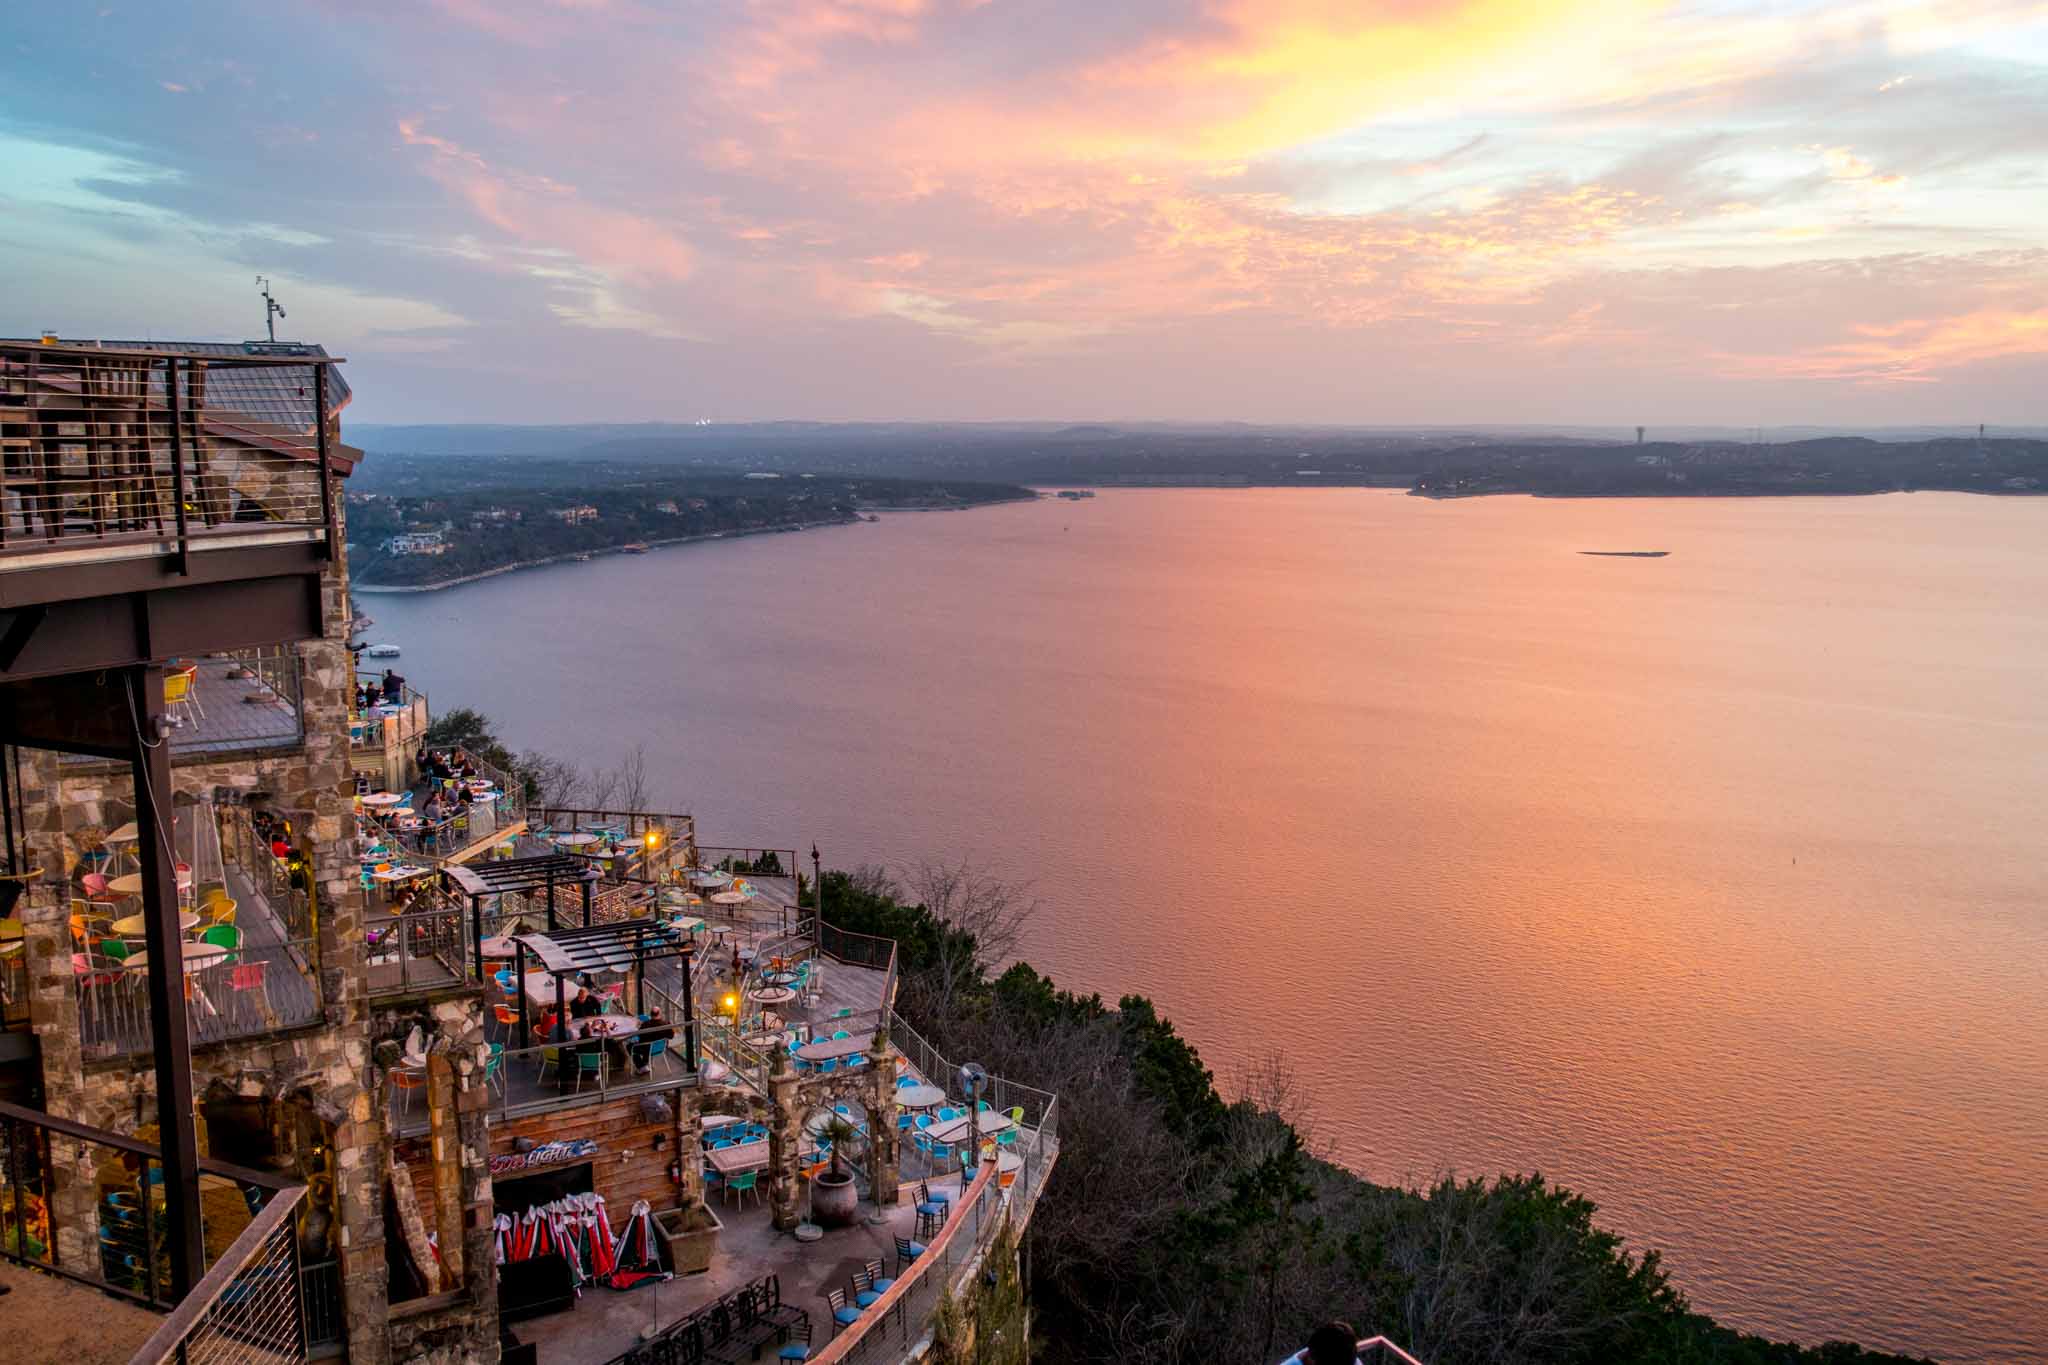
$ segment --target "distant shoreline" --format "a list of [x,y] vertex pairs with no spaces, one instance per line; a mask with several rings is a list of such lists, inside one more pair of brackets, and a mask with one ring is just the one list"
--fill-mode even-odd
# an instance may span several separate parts
[[[585,550],[578,550],[512,563],[430,583],[398,585],[358,582],[351,584],[351,592],[384,595],[425,593],[448,589],[518,571],[591,557],[626,554],[624,545]],[[864,524],[862,515],[858,514],[841,519],[781,523],[749,528],[664,538],[641,542],[647,549],[746,537]],[[859,513],[965,512],[975,508],[1038,501],[1034,498],[1003,498],[954,506],[874,506],[859,508]]]
[[[385,594],[406,594],[432,592],[476,582],[513,572],[591,557],[626,554],[625,546],[612,546],[595,549],[570,551],[530,560],[520,561],[436,582],[413,585],[389,585],[354,582],[350,589],[356,593]],[[642,542],[648,549],[723,539],[728,540],[757,535],[805,531],[819,528],[863,524],[857,516],[841,520],[783,523],[729,531],[701,533]]]

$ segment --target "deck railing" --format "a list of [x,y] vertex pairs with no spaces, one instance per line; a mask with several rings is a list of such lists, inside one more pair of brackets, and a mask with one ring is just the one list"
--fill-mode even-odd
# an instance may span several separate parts
[[[161,1310],[179,1306],[170,1298],[170,1253],[162,1182],[165,1176],[160,1149],[151,1144],[0,1100],[0,1258],[62,1276]],[[289,1227],[289,1217],[305,1190],[301,1184],[201,1157],[201,1213],[205,1247],[227,1246],[221,1254],[207,1253],[207,1266],[239,1268],[241,1241],[215,1222],[231,1220],[229,1228],[276,1211],[276,1221]],[[239,1199],[211,1202],[203,1196],[207,1185],[235,1191]],[[199,1295],[204,1279],[187,1301]]]
[[968,1274],[979,1267],[1007,1218],[1011,1191],[1000,1184],[994,1163],[983,1162],[967,1189],[959,1193],[946,1222],[917,1258],[901,1268],[892,1286],[851,1324],[809,1357],[813,1365],[880,1365],[904,1360],[931,1326],[943,1298],[957,1292]]
[[264,1205],[217,1263],[174,1310],[169,1318],[133,1356],[129,1365],[244,1365],[249,1362],[296,1362],[308,1359],[307,1327],[293,1214],[306,1193],[303,1186],[293,1186]]
[[[1017,1125],[1040,1147],[1057,1147],[1058,1098],[1057,1094],[996,1075],[989,1075],[981,1099],[1000,1112],[1023,1111]],[[958,1068],[897,1014],[889,1012],[889,1036],[892,1043],[924,1079],[956,1095],[960,1093]]]
[[331,424],[314,417],[330,408],[331,360],[307,355],[198,355],[62,344],[0,344],[0,567],[88,547],[103,557],[172,555],[181,569],[190,554],[216,548],[274,543],[282,536],[331,542],[334,518],[330,463]]
[[[323,1017],[314,963],[318,946],[310,939],[265,943],[248,941],[219,959],[185,961],[188,1031],[194,1047],[317,1024]],[[106,953],[104,944],[74,961],[72,978],[79,1008],[81,1050],[88,1058],[105,1059],[148,1053],[155,1048],[147,996],[147,971]]]

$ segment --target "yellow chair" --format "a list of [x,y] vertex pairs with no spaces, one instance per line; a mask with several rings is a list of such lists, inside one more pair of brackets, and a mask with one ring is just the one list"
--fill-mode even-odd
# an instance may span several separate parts
[[200,893],[198,903],[201,909],[206,910],[223,903],[233,903],[224,885],[217,883],[211,883]]
[[166,714],[173,724],[182,725],[189,723],[192,717],[193,707],[192,691],[196,672],[179,672],[165,675],[164,698]]
[[211,918],[208,925],[234,925],[237,911],[237,901],[224,898],[211,904],[210,908]]

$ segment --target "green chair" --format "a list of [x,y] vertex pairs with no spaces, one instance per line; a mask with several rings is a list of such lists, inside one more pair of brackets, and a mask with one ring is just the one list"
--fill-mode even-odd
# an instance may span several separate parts
[[223,948],[226,952],[222,960],[223,964],[231,965],[238,960],[238,952],[241,942],[240,930],[232,925],[224,924],[216,924],[206,928],[201,935],[202,942]]
[[758,1170],[727,1176],[724,1182],[727,1203],[730,1203],[733,1195],[738,1192],[743,1197],[745,1193],[755,1193],[758,1204],[760,1196],[757,1184],[760,1172]]

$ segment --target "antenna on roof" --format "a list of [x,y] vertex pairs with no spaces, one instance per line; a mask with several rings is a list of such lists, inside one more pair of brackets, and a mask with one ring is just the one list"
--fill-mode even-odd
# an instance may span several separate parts
[[284,307],[273,297],[269,280],[265,277],[258,276],[257,280],[265,303],[267,333],[269,342],[275,344],[275,319],[287,316]]

